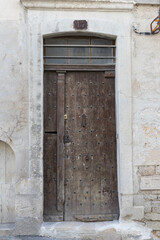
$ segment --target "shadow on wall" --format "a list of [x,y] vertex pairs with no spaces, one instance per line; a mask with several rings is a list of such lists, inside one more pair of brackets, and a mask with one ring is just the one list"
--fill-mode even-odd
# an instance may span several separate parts
[[15,221],[15,156],[13,151],[10,146],[6,143],[2,141],[0,141],[0,214],[0,223],[4,224],[7,223],[14,223]]

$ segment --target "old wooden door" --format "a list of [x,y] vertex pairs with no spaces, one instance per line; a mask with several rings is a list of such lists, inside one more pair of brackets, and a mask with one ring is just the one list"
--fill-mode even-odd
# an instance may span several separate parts
[[117,187],[117,171],[116,148],[116,130],[115,107],[115,89],[114,72],[106,71],[85,71],[75,71],[55,72],[49,71],[45,72],[45,96],[44,107],[45,111],[44,134],[44,212],[45,220],[50,221],[57,221],[61,220],[72,221],[78,220],[83,221],[100,221],[118,219],[119,213]]

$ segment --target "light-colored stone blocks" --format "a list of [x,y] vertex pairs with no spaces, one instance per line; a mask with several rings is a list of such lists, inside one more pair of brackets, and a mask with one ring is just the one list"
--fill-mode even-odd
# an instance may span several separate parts
[[140,167],[139,168],[139,173],[143,176],[151,176],[155,174],[155,166],[142,166]]
[[160,228],[160,221],[147,221],[146,224],[146,226],[154,230],[159,230]]
[[133,205],[136,206],[144,206],[144,196],[141,194],[137,195],[139,194],[135,195],[134,194],[133,201]]
[[143,190],[160,190],[160,177],[153,176],[149,177],[151,176],[147,177],[141,177],[140,189]]
[[21,218],[25,217],[36,218],[38,217],[39,218],[41,217],[42,213],[41,197],[37,197],[39,196],[32,194],[34,195],[17,195],[16,198],[15,207],[16,205],[16,215]]
[[151,201],[145,201],[144,206],[144,212],[146,213],[150,213],[152,209],[151,205]]
[[139,221],[144,219],[144,207],[142,206],[134,206],[133,211],[132,219],[134,220],[138,220]]
[[159,165],[157,166],[156,167],[156,174],[160,175],[160,165]]
[[15,230],[14,234],[17,235],[37,235],[39,232],[40,227],[42,223],[42,220],[37,218],[33,218],[29,217],[25,218],[26,217],[19,218],[17,217],[15,225]]
[[156,213],[160,213],[160,201],[152,201],[152,212]]
[[122,209],[121,212],[121,218],[124,219],[131,219],[135,220],[140,221],[144,219],[144,207],[142,206],[137,206],[133,207],[129,207],[131,208],[127,207]]
[[160,221],[160,214],[156,213],[148,213],[146,214],[145,215],[145,219],[153,221]]

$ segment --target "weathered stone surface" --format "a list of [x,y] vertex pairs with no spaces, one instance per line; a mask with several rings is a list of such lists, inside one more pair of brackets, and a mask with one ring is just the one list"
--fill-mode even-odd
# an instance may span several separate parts
[[153,194],[147,193],[148,194],[144,194],[144,199],[147,200],[153,200],[153,201],[158,199],[158,198],[157,194]]
[[142,220],[144,217],[144,207],[142,206],[134,206],[133,210],[133,214],[132,219],[137,220]]
[[156,174],[160,175],[160,166],[156,166]]
[[153,231],[153,233],[152,231],[153,235],[159,239],[160,239],[160,231]]
[[42,215],[42,212],[41,197],[33,194],[31,195],[17,195],[16,197],[16,201],[15,203],[17,216],[21,218],[24,217],[24,218],[26,217],[35,218],[39,217],[39,219]]
[[133,207],[133,196],[131,195],[122,195],[121,198],[121,204],[122,208]]
[[160,177],[158,176],[159,177],[153,176],[155,177],[151,176],[148,176],[150,177],[141,177],[141,181],[140,186],[141,190],[159,190],[160,188]]
[[[55,238],[61,238],[63,233],[63,238],[65,239],[71,237],[69,238],[78,239],[82,239],[101,240],[99,239],[108,240],[119,240],[123,239],[128,240],[132,239],[147,240],[152,239],[151,236],[151,230],[143,226],[132,221],[123,221],[122,222],[116,221],[107,222],[87,223],[76,223],[76,225],[72,222],[65,223],[58,223],[57,225],[59,225],[59,229],[60,231],[60,227],[62,232],[58,231],[58,232],[54,231],[56,227],[56,225],[56,223],[44,223],[42,227],[41,226],[41,230],[40,234],[44,236],[49,236]],[[72,229],[68,226],[72,226],[72,223],[73,223],[73,227]],[[86,232],[85,228],[88,228]]]
[[156,213],[160,213],[160,201],[152,201],[152,212]]
[[140,167],[139,168],[139,173],[143,176],[151,176],[155,174],[155,166],[142,166]]
[[20,195],[22,194],[23,196],[23,194],[27,195],[32,194],[30,195],[35,194],[42,194],[43,187],[41,186],[43,186],[43,182],[42,178],[29,178],[25,179],[26,178],[19,180],[16,184],[16,194]]
[[160,214],[154,212],[154,214],[152,211],[151,213],[145,214],[145,219],[153,221],[160,221]]
[[117,240],[121,240],[121,235],[120,231],[119,233],[115,230],[117,229],[112,228],[110,229],[108,229],[103,231],[99,234],[98,235],[96,238],[98,240],[102,240],[100,239],[105,240],[111,240],[112,239]]
[[146,213],[150,213],[151,211],[151,202],[149,201],[145,201],[144,206],[144,212]]
[[56,2],[58,1],[47,1],[43,2],[35,0],[29,1],[25,0],[21,0],[21,1],[26,8],[33,9],[44,9],[44,8],[49,10],[58,9],[64,9],[62,10],[71,9],[69,10],[74,9],[89,8],[93,10],[102,9],[103,9],[103,11],[118,9],[122,10],[120,11],[131,10],[133,7],[134,6],[132,1],[121,1],[117,2],[120,4],[114,4],[114,1],[107,1],[107,5],[104,1],[96,0],[81,1],[81,4],[77,4],[76,2],[72,1],[65,1],[65,3],[62,1]]
[[146,223],[147,224],[145,225],[153,230],[159,230],[160,228],[160,221],[147,221]]
[[[0,239],[3,239],[4,237],[5,236],[14,236],[15,226],[14,224],[1,224],[0,227]],[[1,237],[2,235],[3,237],[3,238]]]
[[15,228],[15,235],[36,235],[40,232],[39,231],[42,221],[41,219],[28,217],[27,218],[23,217],[22,218],[18,218],[16,219]]
[[135,195],[134,194],[133,201],[133,205],[136,206],[144,206],[144,195],[141,194],[137,195],[139,194]]

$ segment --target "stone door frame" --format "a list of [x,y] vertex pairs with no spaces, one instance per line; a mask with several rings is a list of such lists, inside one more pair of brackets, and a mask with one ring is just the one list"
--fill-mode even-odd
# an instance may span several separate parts
[[[133,8],[133,4],[119,3],[121,4],[113,3],[107,5],[112,7],[107,7],[102,11],[99,5],[93,9],[88,8],[83,11],[79,10],[77,6],[69,7],[65,9],[61,6],[49,9],[45,8],[43,1],[35,1],[42,5],[40,6],[32,4],[34,1],[23,1],[25,7],[29,9],[27,10],[28,48],[28,70],[29,92],[29,178],[34,179],[37,184],[43,182],[43,71],[43,37],[50,35],[54,36],[75,35],[84,34],[105,37],[111,36],[116,39],[117,58],[115,83],[116,91],[116,102],[117,148],[118,185],[120,212],[120,218],[127,216],[133,217],[136,210],[138,212],[140,207],[133,208],[133,185],[132,152],[132,82],[131,73],[132,75],[131,62],[132,51],[131,40],[132,35],[131,26],[131,12]],[[43,184],[41,184],[40,190],[35,197],[35,203],[31,203],[37,207],[37,199],[38,201],[38,208],[35,214],[27,213],[32,218],[19,219],[19,224],[17,221],[17,226],[22,224],[26,225],[26,222],[36,228],[35,233],[43,221]],[[86,19],[88,23],[88,29],[84,31],[77,31],[73,29],[73,21],[78,19]]]

